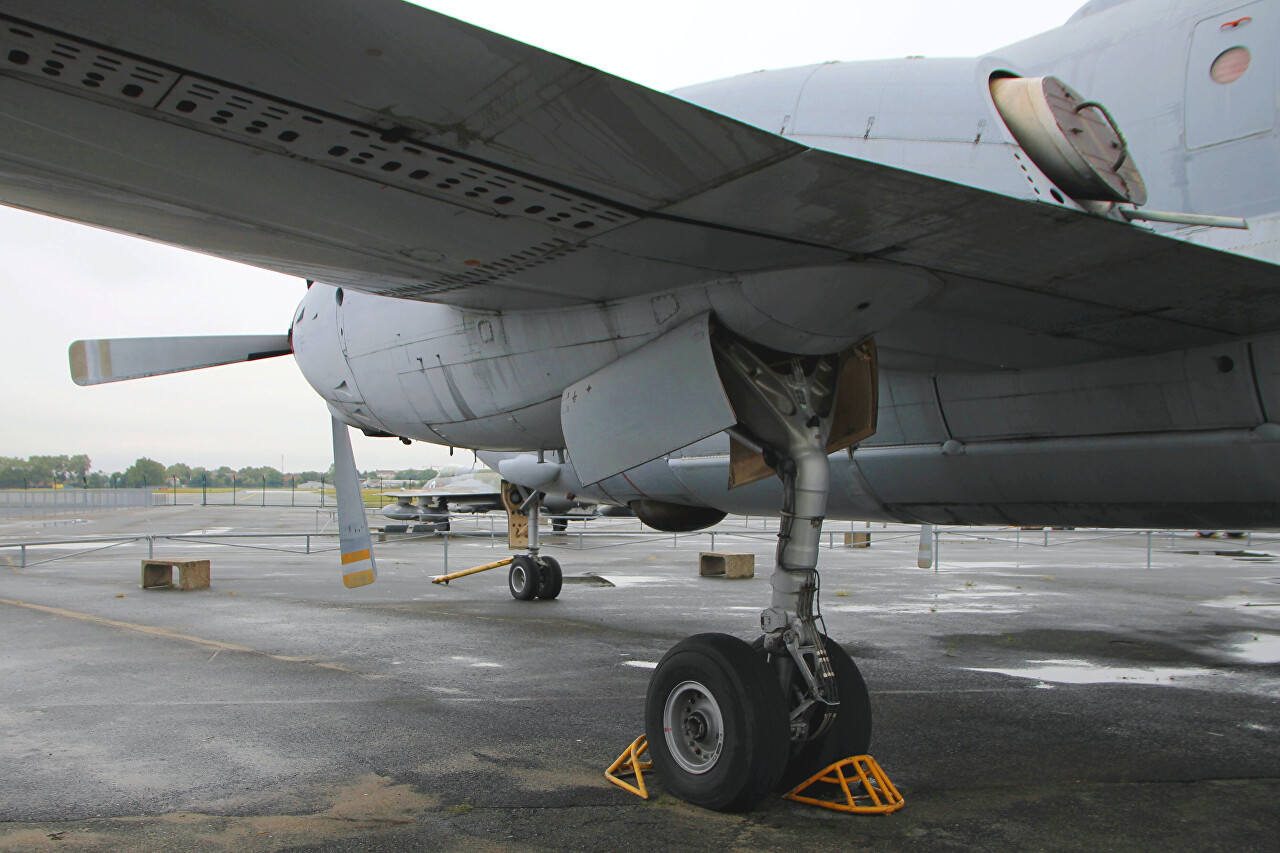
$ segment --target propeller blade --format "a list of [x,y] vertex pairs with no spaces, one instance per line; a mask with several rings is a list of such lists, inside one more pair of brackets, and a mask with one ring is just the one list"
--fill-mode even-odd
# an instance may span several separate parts
[[249,361],[291,354],[292,346],[288,335],[237,335],[77,340],[70,345],[68,353],[73,381],[80,386],[94,385]]
[[331,416],[340,538],[341,562],[344,586],[354,588],[373,583],[376,578],[376,566],[373,554],[372,543],[347,426]]

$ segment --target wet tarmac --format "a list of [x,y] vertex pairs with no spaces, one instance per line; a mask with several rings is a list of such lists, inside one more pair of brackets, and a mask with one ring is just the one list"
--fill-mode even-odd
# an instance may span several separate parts
[[[438,586],[446,549],[441,539],[395,539],[378,545],[379,582],[346,591],[328,537],[193,539],[83,544],[0,549],[0,850],[555,850],[1274,850],[1280,824],[1280,556],[1280,535],[1204,541],[1186,533],[1153,535],[1149,568],[1146,536],[1089,531],[943,531],[938,571],[917,568],[915,529],[874,525],[870,549],[842,548],[847,522],[829,525],[821,600],[827,628],[857,660],[873,692],[876,725],[871,750],[906,797],[907,807],[891,816],[845,816],[778,799],[747,815],[723,815],[691,807],[661,791],[647,803],[606,783],[601,772],[642,729],[642,700],[652,666],[671,645],[692,632],[721,631],[749,638],[768,596],[773,521],[732,519],[716,529],[716,549],[756,554],[756,579],[699,578],[696,553],[711,548],[710,536],[641,535],[633,519],[600,519],[544,540],[568,577],[557,602],[512,601],[502,569]],[[73,519],[0,523],[0,543],[116,535],[306,533],[333,527],[329,516],[312,509],[178,506]],[[139,562],[151,547],[159,558],[212,560],[212,589],[141,591]],[[502,518],[455,522],[447,563],[455,571],[506,555]]]

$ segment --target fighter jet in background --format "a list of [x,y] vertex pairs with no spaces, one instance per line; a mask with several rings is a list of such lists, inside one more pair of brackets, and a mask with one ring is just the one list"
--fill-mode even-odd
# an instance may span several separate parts
[[[382,508],[381,514],[394,521],[425,522],[440,530],[450,530],[450,515],[461,513],[475,514],[504,510],[501,475],[494,470],[445,466],[419,490],[402,490],[384,493],[397,501]],[[565,531],[570,520],[592,518],[596,505],[561,497],[546,496],[539,505],[550,518],[553,532]]]

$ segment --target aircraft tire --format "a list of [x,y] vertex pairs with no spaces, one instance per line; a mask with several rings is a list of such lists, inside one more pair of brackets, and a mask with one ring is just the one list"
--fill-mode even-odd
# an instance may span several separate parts
[[667,791],[693,804],[719,811],[747,811],[772,794],[786,766],[790,748],[789,727],[783,694],[772,668],[745,642],[729,635],[709,633],[687,637],[664,655],[650,680],[645,705],[645,728],[655,769]]
[[508,580],[510,593],[515,600],[528,601],[536,597],[539,587],[539,571],[530,557],[524,553],[514,557],[509,568]]
[[539,576],[539,585],[537,597],[544,600],[552,600],[558,597],[562,589],[563,583],[563,576],[561,567],[556,559],[549,557],[539,557],[542,566]]
[[793,750],[778,787],[779,793],[785,793],[835,762],[851,756],[867,754],[871,739],[873,719],[869,691],[857,665],[839,644],[824,636],[823,641],[836,677],[840,703],[840,710],[828,730],[820,737],[806,742],[797,750]]

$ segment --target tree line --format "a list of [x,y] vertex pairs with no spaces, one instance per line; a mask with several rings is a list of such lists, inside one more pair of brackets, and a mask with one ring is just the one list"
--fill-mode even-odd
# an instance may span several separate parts
[[[14,457],[0,457],[0,488],[43,488],[66,487],[99,488],[132,488],[173,486],[222,488],[234,486],[281,487],[309,482],[333,482],[333,465],[324,471],[311,470],[285,473],[270,466],[233,468],[223,465],[215,469],[178,463],[166,465],[147,457],[141,457],[124,471],[109,472],[93,469],[90,457],[84,453],[72,456],[32,456],[25,459]],[[409,480],[426,480],[436,476],[436,470],[429,469],[409,469],[395,472],[394,479]]]

